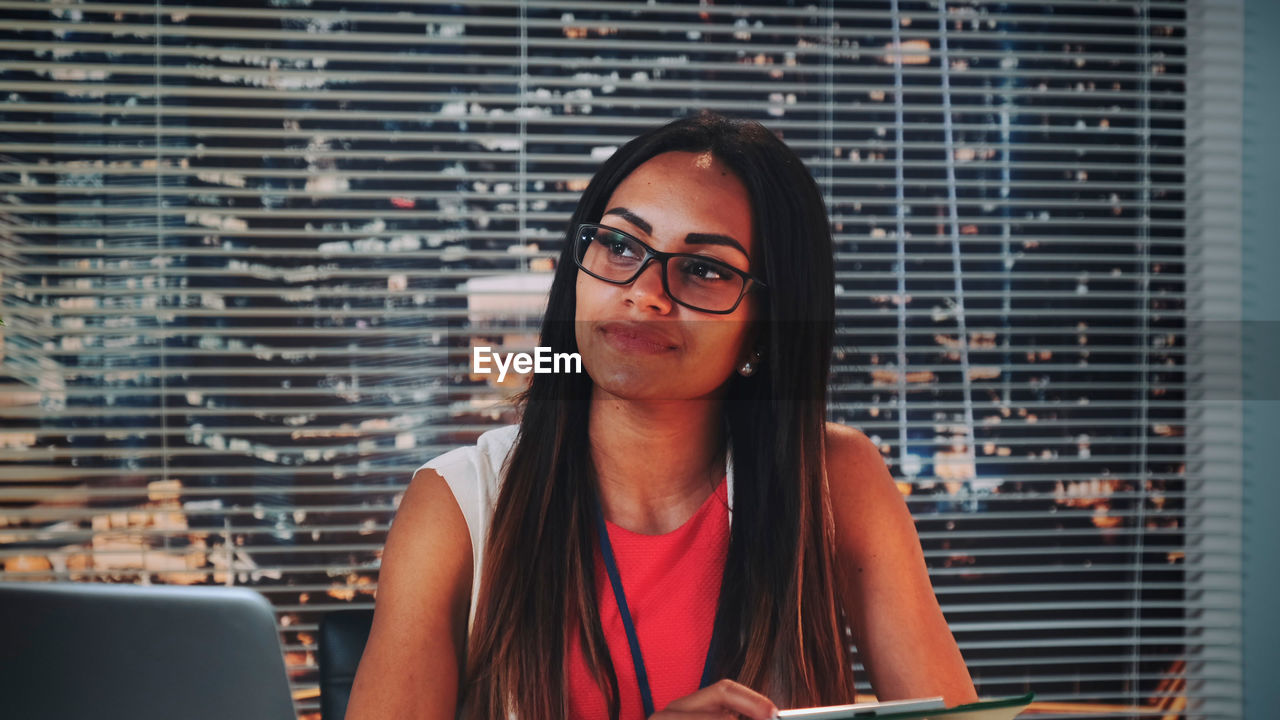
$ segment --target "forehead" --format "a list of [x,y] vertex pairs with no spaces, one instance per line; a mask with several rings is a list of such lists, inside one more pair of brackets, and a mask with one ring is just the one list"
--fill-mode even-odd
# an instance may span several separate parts
[[650,223],[654,240],[679,240],[689,233],[710,233],[727,235],[738,240],[750,255],[754,255],[754,230],[750,197],[745,185],[729,167],[710,153],[676,151],[657,155],[637,167],[615,189],[604,209],[623,207]]

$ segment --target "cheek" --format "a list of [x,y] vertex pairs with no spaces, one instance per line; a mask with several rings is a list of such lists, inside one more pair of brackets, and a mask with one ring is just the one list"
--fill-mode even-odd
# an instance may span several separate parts
[[740,357],[746,342],[749,324],[745,322],[731,321],[701,321],[693,323],[693,339],[689,355],[696,364],[690,371],[709,380],[713,378],[718,381],[736,371]]
[[580,352],[591,348],[597,339],[591,336],[590,325],[609,319],[610,298],[608,296],[613,287],[600,282],[596,282],[580,273],[576,283],[575,316],[574,330]]
[[608,286],[602,287],[603,283],[589,281],[593,280],[579,272],[576,282],[575,319],[580,321],[597,319],[603,304],[601,293],[608,290]]

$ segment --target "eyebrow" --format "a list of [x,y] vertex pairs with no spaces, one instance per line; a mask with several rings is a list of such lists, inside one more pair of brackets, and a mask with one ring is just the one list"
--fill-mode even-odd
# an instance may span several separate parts
[[[685,238],[686,244],[713,244],[735,248],[750,260],[749,255],[743,246],[734,238],[726,235],[711,233],[688,233]],[[652,227],[650,223],[626,208],[618,207],[607,210],[604,214],[619,216],[647,234],[652,235]]]

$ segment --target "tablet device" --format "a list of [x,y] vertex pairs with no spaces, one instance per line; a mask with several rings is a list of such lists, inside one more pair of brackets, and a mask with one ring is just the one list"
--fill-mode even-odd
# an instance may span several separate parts
[[896,720],[1012,720],[1030,705],[1035,697],[1034,691],[1018,696],[981,700],[948,708],[944,706],[941,697],[874,703],[796,709],[779,712],[781,718],[804,718],[808,720],[829,720],[857,718],[882,718]]
[[780,710],[778,714],[779,718],[790,718],[808,720],[851,720],[857,718],[874,718],[886,715],[908,712],[940,710],[945,708],[942,696],[937,697],[881,702],[872,702],[796,709]]

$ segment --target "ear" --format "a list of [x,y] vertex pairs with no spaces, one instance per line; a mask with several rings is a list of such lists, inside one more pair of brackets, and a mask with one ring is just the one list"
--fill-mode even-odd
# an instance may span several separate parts
[[758,321],[753,324],[751,332],[749,336],[749,341],[746,346],[747,350],[745,354],[749,356],[754,352],[758,351],[759,355],[762,360],[767,358],[769,348],[771,339],[768,327],[763,321]]
[[761,324],[755,323],[749,332],[736,359],[736,367],[741,367],[744,363],[749,362],[758,367],[767,354],[767,338]]

